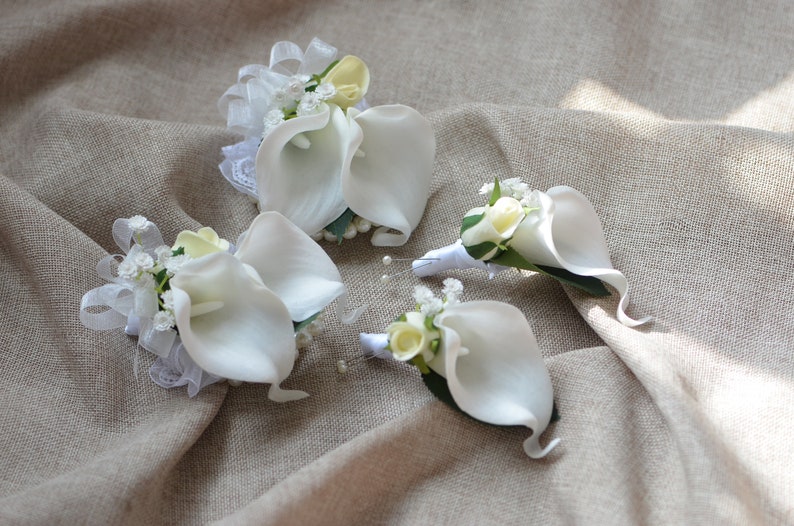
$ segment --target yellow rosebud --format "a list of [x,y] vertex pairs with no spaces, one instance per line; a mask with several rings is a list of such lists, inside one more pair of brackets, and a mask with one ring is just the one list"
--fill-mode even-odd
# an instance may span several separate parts
[[[418,312],[410,312],[406,314],[406,321],[398,321],[391,323],[387,329],[389,344],[389,348],[396,359],[402,361],[406,361],[411,359],[420,354],[425,355],[431,352],[430,350],[432,341],[440,337],[440,332],[433,330],[429,330],[425,325],[425,316]],[[427,357],[432,358],[432,355]]]
[[[498,245],[511,238],[518,226],[526,218],[526,213],[519,201],[511,197],[501,197],[492,206],[480,207],[469,211],[465,216],[482,215],[482,219],[461,233],[461,239],[464,246],[472,247],[482,243],[489,242]],[[495,256],[498,251],[498,247],[495,248],[479,258],[485,262]]]
[[195,232],[187,230],[179,233],[173,248],[175,250],[180,247],[183,247],[186,254],[195,259],[215,252],[227,251],[230,245],[228,241],[221,239],[215,231],[209,227],[204,227]]
[[326,102],[335,104],[341,108],[346,109],[358,103],[365,95],[368,89],[370,78],[369,71],[365,63],[357,57],[349,55],[342,58],[325,76],[322,80],[329,83],[333,84],[336,90],[335,96]]

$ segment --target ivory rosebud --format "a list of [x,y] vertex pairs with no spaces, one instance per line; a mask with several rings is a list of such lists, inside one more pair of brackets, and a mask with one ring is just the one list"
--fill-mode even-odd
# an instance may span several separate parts
[[211,227],[204,227],[195,232],[187,230],[180,232],[177,237],[173,247],[175,249],[182,247],[187,255],[194,259],[216,252],[223,252],[228,251],[230,245],[228,241],[219,237],[217,233]]
[[[489,242],[498,245],[511,238],[517,227],[526,216],[526,212],[519,201],[511,197],[501,197],[492,205],[476,208],[470,211],[466,216],[482,215],[482,219],[461,232],[461,239],[464,246],[471,247]],[[478,259],[487,260],[496,255],[499,248],[495,247]]]
[[427,360],[432,358],[431,343],[440,336],[438,331],[428,329],[425,324],[425,316],[419,312],[408,312],[405,321],[396,321],[389,325],[387,329],[390,350],[396,359],[402,361],[407,361],[421,354]]
[[326,102],[338,105],[342,110],[354,106],[364,97],[368,89],[370,78],[369,71],[365,63],[357,57],[349,55],[341,59],[326,75],[323,79],[324,82],[328,82],[334,85],[336,92],[335,96]]

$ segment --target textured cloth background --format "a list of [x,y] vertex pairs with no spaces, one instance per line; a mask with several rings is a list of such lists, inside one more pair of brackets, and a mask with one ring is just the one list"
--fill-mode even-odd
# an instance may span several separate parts
[[[794,417],[794,274],[791,269],[794,214],[794,10],[789,2],[368,1],[18,1],[0,0],[0,391],[0,524],[512,524],[778,524],[794,522],[794,451],[791,440]],[[214,105],[244,64],[266,63],[271,44],[283,39],[306,46],[314,35],[365,61],[371,69],[370,104],[401,103],[415,107],[434,124],[438,145],[432,192],[423,221],[406,246],[393,250],[373,248],[365,237],[327,248],[348,283],[354,304],[369,303],[369,311],[353,326],[341,326],[331,314],[324,334],[302,354],[284,387],[308,391],[310,398],[283,405],[269,402],[263,385],[213,385],[191,400],[184,389],[164,390],[147,379],[151,357],[120,331],[94,332],[79,324],[79,301],[84,292],[102,284],[94,269],[99,259],[117,250],[110,233],[113,219],[141,214],[155,221],[168,241],[183,229],[212,226],[224,237],[234,240],[256,215],[256,207],[220,177],[220,147],[236,141]],[[477,189],[493,177],[522,177],[539,189],[566,183],[588,195],[602,219],[614,264],[630,279],[631,315],[657,318],[648,328],[627,329],[614,320],[615,299],[590,299],[543,277],[505,273],[490,281],[479,271],[452,272],[425,281],[434,288],[448,275],[463,279],[466,299],[499,299],[519,306],[531,322],[550,370],[561,419],[542,436],[563,441],[546,459],[530,460],[520,448],[527,432],[479,424],[433,400],[413,368],[372,359],[340,378],[335,361],[356,356],[358,331],[377,332],[412,305],[413,276],[380,285],[381,256],[412,257],[455,240],[463,212],[482,203]]]

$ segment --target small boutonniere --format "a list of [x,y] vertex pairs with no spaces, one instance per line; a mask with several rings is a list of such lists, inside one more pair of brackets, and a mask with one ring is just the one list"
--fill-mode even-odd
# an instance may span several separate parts
[[337,49],[315,38],[304,52],[293,42],[279,42],[272,48],[269,65],[247,65],[240,70],[237,83],[220,98],[219,106],[226,115],[229,129],[245,136],[243,141],[223,149],[225,159],[220,166],[221,172],[239,190],[254,198],[262,211],[278,211],[315,239],[343,240],[374,228],[371,241],[375,246],[395,246],[404,244],[421,219],[427,202],[435,152],[435,138],[429,122],[413,108],[397,104],[369,107],[364,99],[370,84],[369,69],[359,57],[348,56],[335,60]]
[[428,287],[420,285],[415,288],[416,309],[401,316],[387,327],[385,334],[361,333],[360,338],[363,354],[385,356],[415,365],[421,372],[426,385],[441,399],[447,401],[474,418],[486,423],[503,426],[526,426],[533,433],[523,443],[524,450],[531,458],[541,458],[557,445],[559,439],[552,440],[545,448],[540,446],[539,437],[551,421],[553,410],[552,384],[531,328],[521,311],[509,304],[493,301],[460,302],[459,298],[463,288],[461,282],[448,277],[444,282],[443,297],[438,299]]
[[617,319],[626,326],[636,326],[649,321],[650,317],[637,320],[631,318],[624,312],[628,301],[628,283],[624,275],[612,266],[600,221],[592,205],[583,194],[568,186],[556,186],[544,192],[530,189],[528,185],[516,178],[484,185],[479,193],[489,195],[487,205],[473,209],[466,213],[462,221],[459,241],[451,245],[432,251],[413,263],[414,274],[421,277],[456,268],[482,268],[493,275],[508,268],[514,268],[542,273],[595,296],[605,296],[611,294],[604,284],[614,287],[620,296],[617,312]]
[[159,357],[150,370],[151,379],[165,388],[186,385],[192,397],[204,386],[226,379],[232,382],[254,382],[271,384],[268,395],[271,400],[283,402],[308,396],[302,391],[281,389],[280,384],[291,372],[300,346],[306,345],[321,329],[322,312],[327,305],[339,297],[339,309],[344,309],[346,291],[336,267],[320,246],[278,213],[268,212],[257,216],[235,247],[210,228],[181,232],[172,246],[165,245],[157,226],[141,216],[115,220],[112,236],[125,254],[107,256],[97,266],[98,274],[109,283],[85,293],[81,301],[80,319],[86,327],[99,330],[124,328],[127,333],[138,337],[138,344]]

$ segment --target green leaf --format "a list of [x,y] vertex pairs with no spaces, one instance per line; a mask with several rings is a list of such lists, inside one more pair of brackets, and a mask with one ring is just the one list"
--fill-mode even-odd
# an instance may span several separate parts
[[318,318],[323,311],[320,311],[306,319],[302,321],[298,322],[293,322],[294,333],[298,333],[298,332],[306,327]]
[[349,208],[347,208],[340,217],[333,221],[333,222],[324,228],[335,235],[339,244],[341,244],[343,240],[343,236],[348,226],[355,215],[353,211]]
[[536,265],[529,262],[513,249],[508,247],[503,253],[491,260],[491,262],[499,265],[523,269],[541,273],[549,276],[561,282],[584,291],[593,296],[600,297],[608,296],[611,294],[602,281],[595,277],[578,275],[564,269],[555,267]]
[[494,189],[491,194],[488,205],[493,206],[496,202],[501,196],[501,190],[498,178],[495,178],[494,183]]
[[164,268],[154,275],[155,283],[161,288],[160,293],[164,292],[170,289],[170,281],[167,275],[167,270]]
[[472,258],[480,260],[495,248],[499,248],[497,244],[492,242],[484,242],[479,244],[471,246],[464,246],[467,252]]
[[463,219],[461,228],[460,232],[461,236],[464,232],[480,222],[484,218],[485,214],[485,213],[478,214],[465,216]]
[[172,251],[172,256],[177,256],[186,254],[185,253],[185,248],[182,246],[180,246],[178,247]]
[[542,270],[537,266],[531,263],[524,258],[516,251],[512,247],[507,247],[502,253],[494,258],[489,262],[504,266],[517,268],[542,273]]
[[554,278],[561,282],[579,289],[593,296],[600,297],[610,296],[611,294],[602,281],[597,278],[590,276],[583,276],[575,274],[561,268],[545,266],[538,266],[541,272]]
[[[434,371],[431,370],[427,373],[422,374],[422,381],[435,397],[455,410],[465,415],[471,419],[472,417],[460,409],[451,394],[446,379]],[[555,403],[553,406],[550,424],[560,420],[560,416]],[[503,427],[518,427],[522,428],[525,426],[500,426]]]

